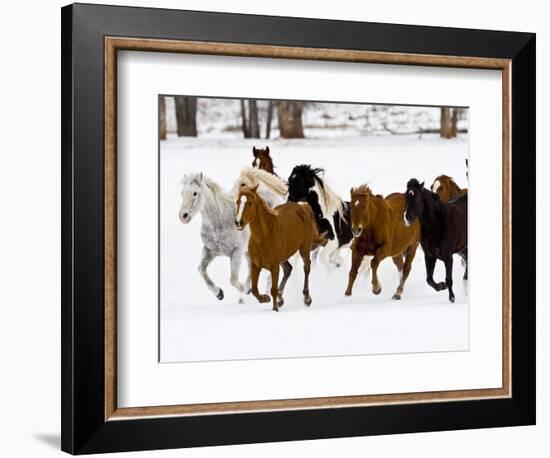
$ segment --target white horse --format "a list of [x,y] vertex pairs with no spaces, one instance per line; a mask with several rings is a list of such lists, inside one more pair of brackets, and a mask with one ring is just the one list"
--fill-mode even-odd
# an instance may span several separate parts
[[[187,225],[198,212],[202,214],[201,237],[203,244],[202,254],[198,269],[207,286],[220,301],[224,296],[223,290],[212,281],[207,272],[207,268],[214,258],[221,256],[226,256],[230,258],[230,283],[241,293],[245,294],[249,292],[250,280],[249,276],[244,284],[238,281],[238,277],[243,258],[247,255],[249,231],[238,231],[235,226],[236,203],[233,195],[226,192],[216,182],[200,173],[194,173],[183,178],[179,216],[180,221]],[[243,302],[241,297],[239,302]]]
[[273,208],[286,202],[285,197],[288,191],[287,183],[283,179],[278,176],[257,168],[249,167],[242,169],[238,179],[235,183],[232,191],[237,195],[240,188],[245,187],[251,188],[258,186],[257,192],[268,205]]

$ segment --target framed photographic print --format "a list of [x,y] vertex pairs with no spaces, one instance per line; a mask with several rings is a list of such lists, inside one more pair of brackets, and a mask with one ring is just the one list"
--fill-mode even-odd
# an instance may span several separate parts
[[535,34],[76,4],[62,8],[62,279],[62,449],[75,454],[535,424]]

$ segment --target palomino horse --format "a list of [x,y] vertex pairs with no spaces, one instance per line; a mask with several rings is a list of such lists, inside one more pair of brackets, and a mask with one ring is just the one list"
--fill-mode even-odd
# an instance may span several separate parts
[[[304,285],[303,290],[304,302],[308,307],[312,301],[309,291],[310,253],[314,245],[322,245],[327,242],[319,235],[311,209],[306,203],[287,203],[271,209],[257,193],[257,187],[251,188],[245,187],[239,191],[237,199],[237,210],[235,218],[235,226],[242,231],[247,225],[250,229],[250,237],[248,251],[250,259],[251,292],[261,304],[270,301],[269,296],[258,292],[258,280],[261,269],[267,269],[271,274],[271,292],[273,303],[273,310],[277,312],[284,302],[283,297],[284,287],[291,272],[283,267],[288,264],[288,259],[298,251],[304,263]],[[284,276],[278,288],[279,268],[282,264]]]
[[446,175],[439,175],[434,181],[431,187],[431,191],[439,195],[441,201],[446,202],[467,192],[467,189],[463,189],[459,187],[456,183],[453,178]]
[[[452,274],[453,260],[453,253],[459,254],[467,264],[467,209],[468,199],[467,194],[462,195],[447,203],[442,202],[438,195],[424,188],[424,183],[420,183],[415,179],[411,179],[407,184],[406,196],[407,202],[404,219],[407,224],[413,225],[419,220],[421,228],[421,245],[424,252],[427,275],[427,283],[437,291],[448,289],[450,302],[454,302],[455,298],[452,288],[453,284]],[[437,258],[445,263],[446,275],[445,282],[435,283],[433,276],[435,265]],[[467,280],[467,268],[463,278]]]
[[264,150],[259,148],[253,147],[253,153],[254,159],[252,163],[252,167],[259,169],[264,170],[269,173],[276,175],[274,171],[274,165],[270,153],[268,145]]
[[241,172],[234,186],[233,191],[235,195],[238,193],[239,189],[246,187],[252,188],[253,187],[258,186],[258,192],[260,195],[271,208],[284,203],[288,188],[286,182],[278,176],[267,172],[261,169],[249,167],[245,167]]
[[341,252],[349,247],[352,240],[351,225],[349,219],[349,203],[342,200],[328,185],[322,176],[325,171],[321,168],[314,168],[307,164],[303,164],[294,167],[288,180],[288,201],[293,202],[305,201],[311,206],[319,232],[327,234],[328,243],[320,255],[323,262],[329,266],[339,267],[342,263]]
[[[184,224],[188,224],[198,212],[202,213],[201,236],[203,246],[201,258],[198,269],[207,286],[220,301],[224,296],[223,290],[214,283],[207,273],[207,269],[212,260],[218,256],[226,256],[230,258],[230,283],[241,293],[248,293],[248,287],[238,281],[238,276],[243,257],[246,253],[249,231],[240,232],[235,229],[234,223],[235,205],[234,198],[224,191],[218,183],[200,173],[195,173],[184,177],[182,182],[181,205],[179,212],[179,219]],[[250,283],[248,278],[246,284]]]
[[372,275],[372,290],[374,294],[380,294],[381,288],[376,271],[381,261],[387,257],[391,257],[399,272],[400,282],[392,299],[400,300],[420,239],[420,226],[417,222],[407,227],[404,223],[402,215],[406,205],[405,195],[398,193],[393,193],[384,198],[380,195],[374,195],[366,184],[351,190],[351,225],[354,238],[352,245],[352,264],[349,274],[349,280],[347,289],[345,293],[348,296],[352,294],[352,288],[363,259],[365,255],[373,256],[371,261]]

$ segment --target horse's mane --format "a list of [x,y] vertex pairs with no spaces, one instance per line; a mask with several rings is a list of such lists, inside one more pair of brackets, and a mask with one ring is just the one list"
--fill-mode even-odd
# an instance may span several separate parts
[[233,200],[229,194],[215,181],[201,172],[195,173],[185,176],[181,183],[184,185],[194,182],[200,186],[204,186],[212,193],[214,201],[218,206],[220,202],[226,201],[224,202],[229,203],[233,203]]
[[337,212],[339,212],[341,218],[345,220],[344,202],[321,177],[324,174],[325,170],[321,168],[313,168],[309,165],[303,163],[302,165],[296,166],[294,170],[296,172],[305,172],[311,174],[315,182],[319,185],[318,188],[321,194],[319,204],[320,204],[324,214],[332,216]]
[[288,191],[288,187],[286,183],[283,179],[264,170],[251,167],[245,167],[241,172],[240,176],[246,176],[251,182],[256,183],[261,183],[267,187],[272,192],[281,196],[285,196]]
[[275,209],[271,208],[259,194],[255,191],[249,187],[246,187],[243,193],[246,193],[254,195],[261,207],[268,213],[272,215],[278,215],[278,213]]
[[355,188],[353,188],[351,194],[354,195],[354,194],[359,195],[373,195],[373,194],[368,184],[363,184]]

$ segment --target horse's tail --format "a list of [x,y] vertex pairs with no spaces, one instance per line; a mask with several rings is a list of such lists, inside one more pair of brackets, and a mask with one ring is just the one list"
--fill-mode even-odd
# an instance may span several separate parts
[[326,230],[323,234],[319,234],[317,223],[314,216],[313,211],[310,205],[306,203],[300,202],[299,205],[304,209],[312,229],[312,248],[314,249],[320,246],[325,246],[328,242],[328,233]]
[[319,246],[325,246],[328,242],[327,234],[329,233],[325,231],[320,236],[317,230],[315,222],[314,224],[315,230],[313,240],[312,239],[313,248],[315,248]]
[[328,231],[326,231],[321,234],[319,234],[317,223],[313,215],[313,211],[310,211],[310,218],[312,226],[313,237],[312,242],[313,246],[312,248],[314,249],[319,246],[325,246],[328,242]]

